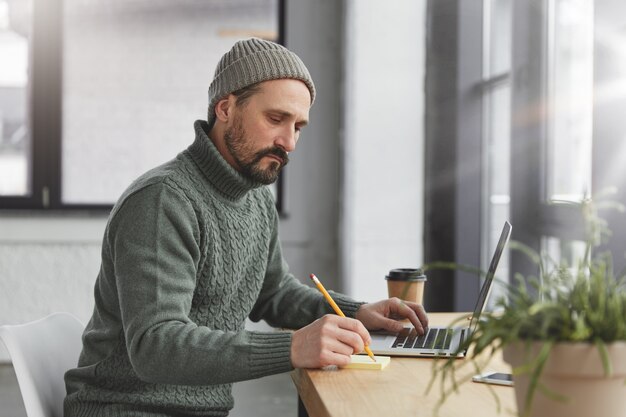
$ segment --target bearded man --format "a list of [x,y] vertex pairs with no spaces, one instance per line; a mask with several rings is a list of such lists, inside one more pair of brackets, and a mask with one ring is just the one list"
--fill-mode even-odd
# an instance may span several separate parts
[[[274,182],[295,148],[302,129],[308,123],[309,111],[315,97],[315,88],[308,70],[298,56],[278,44],[254,38],[238,42],[220,60],[209,88],[208,120],[194,122],[195,141],[174,159],[142,175],[124,192],[110,214],[103,241],[101,268],[95,284],[95,308],[83,336],[83,348],[77,367],[66,373],[65,416],[226,416],[233,406],[232,383],[303,368],[344,365],[371,340],[367,329],[398,331],[403,327],[395,318],[408,318],[422,334],[428,320],[421,305],[390,299],[367,304],[336,293],[332,296],[348,317],[337,317],[319,292],[294,279],[282,255],[278,232],[278,217],[271,192],[264,186]],[[245,318],[255,321],[264,319],[272,326],[299,330],[262,332],[245,330]]]

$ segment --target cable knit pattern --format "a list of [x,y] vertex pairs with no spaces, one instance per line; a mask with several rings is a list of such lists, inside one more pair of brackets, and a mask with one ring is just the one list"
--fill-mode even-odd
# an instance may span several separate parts
[[[223,159],[206,134],[207,124],[198,120],[195,124],[196,138],[192,145],[173,160],[144,174],[127,189],[112,210],[103,241],[101,269],[95,285],[95,305],[93,315],[83,335],[83,348],[77,368],[68,371],[65,377],[68,394],[65,401],[65,416],[225,416],[233,406],[232,383],[291,370],[290,356],[291,336],[289,332],[251,332],[244,329],[246,316],[256,320],[264,319],[274,326],[294,328],[303,326],[332,310],[317,291],[302,284],[291,275],[282,256],[277,228],[278,219],[270,191],[242,176]],[[361,304],[335,293],[336,302],[352,317]]]

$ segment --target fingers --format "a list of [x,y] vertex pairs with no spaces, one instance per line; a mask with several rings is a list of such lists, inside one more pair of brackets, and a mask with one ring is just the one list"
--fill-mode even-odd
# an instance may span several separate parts
[[337,348],[336,352],[343,353],[349,355],[362,352],[365,344],[369,344],[371,340],[369,333],[365,328],[362,323],[357,320],[333,315],[328,315],[320,319],[323,326],[322,334],[326,336],[332,341],[337,341],[342,345],[348,347],[350,351],[340,350],[338,344],[331,345]]
[[335,352],[331,350],[326,350],[328,351],[324,351],[320,357],[320,361],[319,365],[313,367],[318,368],[334,365],[335,366],[345,366],[351,363],[351,358],[349,354],[343,354]]
[[364,324],[368,329],[383,329],[396,332],[400,331],[403,326],[398,320],[407,319],[411,322],[419,334],[423,334],[428,325],[428,318],[422,305],[415,303],[401,300],[396,297],[372,303],[364,304],[356,311],[356,318]]
[[317,368],[331,365],[344,366],[351,362],[350,355],[363,351],[365,343],[369,343],[371,339],[368,332],[361,323],[356,320],[332,315],[328,315],[293,333],[292,337],[291,356],[292,365],[297,368]]
[[428,326],[428,317],[424,308],[423,305],[415,303],[409,302],[405,302],[405,304],[415,312],[417,317],[423,328],[427,328]]
[[332,322],[336,321],[338,326],[342,329],[346,330],[353,334],[356,333],[359,337],[359,341],[363,344],[367,344],[371,343],[371,337],[368,331],[363,324],[363,323],[358,320],[350,318],[344,318],[336,316],[331,315],[327,315],[321,320],[327,320]]
[[390,299],[392,312],[408,319],[413,325],[419,334],[423,334],[425,329],[428,327],[428,319],[425,311],[422,305],[415,303],[401,300],[396,298]]

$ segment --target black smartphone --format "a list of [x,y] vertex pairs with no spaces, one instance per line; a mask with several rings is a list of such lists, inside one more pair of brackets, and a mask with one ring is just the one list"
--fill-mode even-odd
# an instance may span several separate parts
[[476,375],[471,379],[475,382],[488,383],[492,384],[509,386],[513,386],[513,379],[511,373],[492,372],[488,372],[480,375]]

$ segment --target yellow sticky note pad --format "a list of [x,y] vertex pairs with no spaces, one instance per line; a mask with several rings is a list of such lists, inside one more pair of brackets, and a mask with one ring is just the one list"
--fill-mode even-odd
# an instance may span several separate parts
[[349,369],[362,369],[381,370],[385,368],[390,362],[391,358],[388,356],[375,356],[376,362],[373,362],[369,356],[365,355],[351,355],[351,363],[342,368]]

